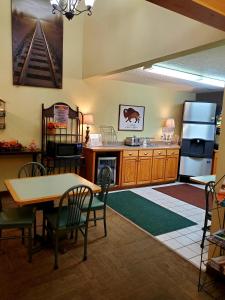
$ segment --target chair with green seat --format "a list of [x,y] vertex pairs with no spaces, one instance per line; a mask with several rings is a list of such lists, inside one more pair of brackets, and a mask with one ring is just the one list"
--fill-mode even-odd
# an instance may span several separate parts
[[[24,240],[22,239],[28,238],[28,261],[31,262],[32,258],[32,227],[34,223],[35,215],[35,209],[32,207],[19,207],[17,208],[12,208],[4,209],[0,211],[0,241],[3,240],[14,239],[18,238]],[[11,229],[21,229],[22,231],[22,235],[18,236],[10,236],[12,235],[4,236],[2,234],[2,232],[6,230],[10,230]],[[28,230],[28,234],[26,236],[25,232],[25,228],[26,229]]]
[[[93,220],[96,227],[96,221],[101,220],[103,220],[104,224],[104,233],[105,237],[107,236],[106,215],[106,210],[107,198],[109,189],[112,179],[112,171],[110,167],[106,165],[102,168],[101,167],[97,180],[97,184],[101,186],[101,192],[97,195],[94,196],[91,207],[91,211],[93,212],[93,218],[88,219],[92,222]],[[96,212],[98,211],[102,211],[102,215],[98,216],[97,216]],[[84,211],[86,208],[85,206]]]
[[[30,162],[25,164],[20,168],[20,169],[18,173],[18,178],[33,177],[39,176],[43,176],[47,175],[47,173],[45,168],[41,163],[35,162]],[[38,204],[35,205],[37,211],[38,210],[45,210],[50,209],[54,207],[54,205],[53,201],[51,201],[47,202]],[[35,217],[34,226],[34,236],[36,236],[36,219]]]
[[[59,206],[48,212],[44,214],[44,227],[47,231],[49,237],[51,237],[55,244],[54,250],[55,256],[54,269],[58,269],[58,249],[59,239],[62,234],[71,234],[71,232],[76,231],[76,237],[79,229],[84,237],[84,253],[83,260],[87,260],[87,246],[88,226],[90,210],[91,205],[93,198],[93,193],[91,188],[87,186],[83,185],[78,185],[70,188],[62,195],[59,202]],[[84,203],[87,208],[85,212],[83,212]]]
[[41,163],[35,162],[31,162],[24,164],[20,169],[18,173],[18,178],[31,177],[42,176],[47,175],[46,169],[45,168]]

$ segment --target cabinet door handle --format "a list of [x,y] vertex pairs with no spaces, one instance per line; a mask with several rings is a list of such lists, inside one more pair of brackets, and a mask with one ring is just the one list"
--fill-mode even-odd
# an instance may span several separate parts
[[161,152],[158,152],[159,155],[161,155]]
[[145,155],[149,154],[145,152],[144,155]]
[[129,153],[129,156],[132,156],[132,153]]

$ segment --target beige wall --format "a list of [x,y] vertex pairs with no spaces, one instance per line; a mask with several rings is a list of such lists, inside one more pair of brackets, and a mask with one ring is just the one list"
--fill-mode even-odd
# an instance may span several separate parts
[[[186,99],[193,99],[194,95],[187,93],[177,93],[168,89],[162,89],[154,87],[142,85],[109,80],[101,78],[94,78],[86,80],[82,80],[83,55],[83,24],[85,16],[80,16],[69,22],[65,19],[64,26],[64,50],[63,89],[33,88],[35,87],[17,87],[12,85],[12,66],[11,43],[11,6],[9,0],[1,0],[0,20],[0,38],[4,46],[1,47],[0,64],[0,98],[6,101],[7,114],[5,130],[0,130],[0,140],[18,139],[18,141],[27,146],[33,138],[40,146],[41,136],[41,104],[43,103],[48,106],[57,101],[65,101],[72,106],[78,105],[83,113],[91,112],[95,114],[96,127],[90,130],[97,131],[98,125],[111,125],[118,129],[118,114],[119,104],[126,104],[141,105],[145,106],[145,129],[138,135],[151,136],[160,136],[162,121],[168,117],[175,117],[177,126],[176,130],[179,134],[179,121],[181,118],[181,103]],[[7,177],[16,177],[19,166],[26,161],[30,160],[30,156],[23,159],[0,157],[0,190],[3,190],[3,179]],[[118,134],[119,140],[134,133],[120,131]],[[120,36],[113,36],[115,44],[120,44],[121,40]],[[108,6],[110,1],[105,1],[97,0],[96,4],[102,2],[104,6]],[[136,6],[132,4],[134,21],[135,23],[136,15]],[[118,63],[122,65],[121,57],[116,50],[115,57],[117,54]],[[99,53],[96,57],[96,62],[102,62],[102,58]],[[98,41],[100,33],[95,32],[96,43],[100,42]],[[109,28],[112,24],[112,19],[105,25]],[[118,18],[122,17],[123,10],[118,12]],[[107,58],[107,64],[112,60]],[[107,52],[109,46],[105,45]],[[152,43],[152,49],[156,43]],[[134,61],[135,55],[131,57]],[[141,31],[140,35],[145,35]],[[92,49],[96,49],[95,44]]]
[[15,86],[12,85],[12,69],[11,26],[11,5],[9,0],[1,0],[0,21],[1,19],[0,34],[0,38],[2,43],[0,59],[0,98],[6,101],[7,116],[6,119],[6,130],[0,130],[0,139],[17,139],[25,144],[30,143],[33,137],[39,144],[40,140],[41,103],[45,103],[47,106],[57,101],[65,101],[77,104],[77,99],[82,99],[85,94],[84,90],[86,85],[82,79],[83,27],[83,17],[81,16],[72,22],[64,21],[64,48],[63,71],[63,89],[56,89]]
[[[94,112],[97,126],[108,124],[118,128],[118,108],[119,104],[132,104],[142,105],[146,107],[145,120],[145,130],[142,134],[148,136],[160,135],[161,120],[169,116],[174,116],[178,121],[180,117],[180,103],[187,98],[193,98],[193,96],[152,87],[142,85],[98,79],[82,80],[83,52],[83,21],[92,19],[85,16],[80,16],[71,21],[64,20],[64,36],[63,89],[55,89],[15,86],[12,85],[11,27],[11,8],[10,1],[6,0],[2,0],[3,7],[0,11],[0,18],[1,22],[0,31],[0,37],[4,44],[0,58],[0,97],[6,101],[7,114],[6,123],[6,129],[0,131],[0,140],[5,139],[18,139],[21,143],[28,145],[33,138],[40,146],[41,136],[41,104],[44,103],[46,107],[57,101],[64,101],[72,105],[78,105],[83,113]],[[128,134],[132,134],[127,132],[119,132],[119,139],[123,138]],[[103,3],[106,13],[108,4]],[[103,12],[97,5],[95,13],[99,10]],[[133,6],[134,12],[137,7]],[[98,63],[102,60],[97,59]],[[100,0],[95,3],[102,2]],[[120,11],[118,15],[120,18]]]
[[176,134],[180,134],[180,130],[182,110],[182,103],[186,100],[195,100],[195,94],[191,93],[178,92],[168,89],[164,89],[150,86],[104,79],[91,79],[87,81],[92,94],[90,99],[86,106],[90,105],[90,112],[94,113],[96,121],[93,130],[97,131],[99,125],[108,125],[113,126],[117,131],[118,127],[118,122],[119,104],[125,104],[145,106],[144,131],[142,132],[126,131],[118,131],[118,139],[122,140],[127,136],[131,136],[133,135],[160,138],[161,134],[161,128],[166,118],[171,117],[175,117],[176,129]]
[[[4,131],[0,132],[0,139],[18,139],[22,144],[27,145],[34,139],[40,146],[41,136],[41,103],[45,103],[46,107],[55,102],[63,100],[72,105],[78,105],[83,113],[93,113],[95,118],[95,126],[91,127],[91,132],[98,132],[98,125],[112,125],[117,131],[118,125],[118,120],[119,104],[126,104],[141,105],[145,106],[145,124],[143,132],[118,131],[118,139],[122,140],[127,136],[135,134],[138,136],[160,137],[163,121],[168,117],[174,117],[176,122],[176,133],[180,134],[180,125],[182,104],[185,99],[194,99],[195,95],[191,93],[177,93],[171,90],[135,84],[103,79],[91,79],[84,81],[67,78],[64,81],[64,90],[57,90],[22,87],[18,88],[12,87],[8,87],[7,91],[11,96],[8,101],[7,92],[4,98],[7,102],[8,115],[7,118],[7,127]],[[3,183],[4,178],[9,178],[16,177],[19,166],[32,159],[29,156],[24,158],[6,157],[0,157],[0,190],[5,190]]]
[[[81,16],[72,22],[64,21],[64,34],[63,89],[55,89],[28,87],[17,87],[12,85],[12,64],[11,31],[11,1],[7,0],[1,0],[0,19],[0,36],[1,44],[0,67],[0,98],[6,101],[7,116],[6,117],[6,130],[0,130],[0,140],[16,139],[24,145],[28,145],[33,138],[40,146],[41,132],[41,105],[43,102],[47,106],[58,101],[64,101],[73,105],[80,103],[82,99],[87,97],[87,90],[86,84],[82,79],[82,68],[83,64],[82,60],[83,46],[83,24],[84,18]],[[0,190],[3,190],[3,179],[17,176],[18,167],[32,158],[28,156],[23,158],[0,156]]]
[[225,33],[221,31],[175,13],[143,0],[116,0],[110,1],[98,0],[95,5],[92,17],[86,19],[84,35],[84,78],[98,74],[105,74],[117,70],[165,56],[220,40],[225,38]]

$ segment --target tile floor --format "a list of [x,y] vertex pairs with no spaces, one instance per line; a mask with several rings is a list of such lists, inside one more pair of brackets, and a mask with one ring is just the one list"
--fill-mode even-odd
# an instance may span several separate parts
[[[163,243],[196,266],[199,267],[200,265],[200,260],[201,250],[200,246],[202,235],[202,228],[204,221],[204,217],[205,213],[203,209],[194,206],[162,193],[154,190],[154,185],[150,187],[143,187],[139,188],[131,189],[131,191],[136,193],[141,196],[154,202],[172,211],[197,223],[197,225],[192,226],[182,229],[164,234],[156,236],[157,239]],[[203,258],[206,259],[208,251],[208,243],[206,240],[205,243]],[[193,185],[204,189],[204,186],[202,185],[193,184]],[[170,185],[181,184],[182,183],[174,183]]]

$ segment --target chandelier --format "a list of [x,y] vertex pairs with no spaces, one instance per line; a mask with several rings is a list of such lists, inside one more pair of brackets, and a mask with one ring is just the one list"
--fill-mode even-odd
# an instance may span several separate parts
[[52,12],[54,15],[57,11],[59,12],[63,15],[65,15],[68,20],[71,20],[74,16],[79,15],[84,12],[88,12],[87,13],[89,16],[92,15],[92,8],[94,4],[95,0],[84,0],[85,4],[85,8],[80,8],[81,5],[83,1],[81,0],[50,0],[50,2],[53,8]]

